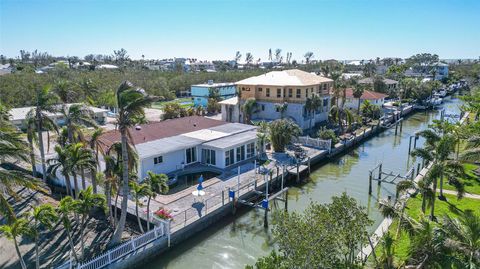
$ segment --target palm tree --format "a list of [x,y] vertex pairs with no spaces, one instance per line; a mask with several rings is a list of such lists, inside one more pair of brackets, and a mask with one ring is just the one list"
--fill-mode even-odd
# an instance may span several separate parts
[[376,268],[389,269],[394,269],[396,268],[394,264],[394,252],[395,254],[394,240],[391,234],[387,231],[383,236],[380,242],[382,247],[382,252],[378,262],[378,264]]
[[72,236],[72,226],[71,219],[70,219],[75,210],[77,201],[75,200],[70,196],[66,196],[60,200],[59,206],[57,208],[61,221],[65,229],[68,239],[71,251],[73,255],[75,260],[78,262],[78,258],[75,249],[75,247]]
[[70,179],[70,175],[72,171],[72,166],[70,156],[69,147],[62,147],[57,144],[54,148],[56,155],[55,157],[47,160],[48,167],[47,172],[49,174],[55,176],[60,169],[62,174],[65,179],[66,187],[66,191],[67,195],[72,195],[72,185]]
[[[135,203],[135,213],[137,217],[139,228],[143,235],[144,231],[139,214],[138,207],[143,205],[140,200],[142,198],[146,196],[153,196],[151,188],[150,190],[150,185],[147,183],[143,183],[141,184],[131,179],[130,184],[130,189],[134,199]],[[149,221],[148,219],[147,222]]]
[[313,52],[309,52],[311,51],[307,52],[304,54],[305,61],[307,65],[311,62],[310,61],[314,56]]
[[249,66],[253,61],[253,56],[249,51],[247,54],[246,52],[245,59],[246,65]]
[[[112,208],[112,193],[118,194],[118,190],[119,168],[118,163],[115,158],[107,154],[104,159],[105,161],[105,171],[104,173],[105,179],[104,183],[105,185],[104,189],[107,203],[107,207],[109,219],[112,224],[115,225],[116,219],[116,213],[114,219],[111,208]],[[115,203],[115,214],[117,206]],[[118,195],[115,196],[118,197]]]
[[361,97],[362,96],[364,92],[364,88],[362,84],[358,84],[354,86],[353,91],[353,97],[358,99],[358,103],[357,110],[358,115],[360,115]]
[[12,240],[14,243],[16,252],[19,258],[21,266],[24,269],[28,268],[27,267],[18,246],[17,237],[26,236],[31,236],[32,232],[32,230],[29,225],[29,221],[27,219],[21,218],[15,218],[11,223],[3,225],[0,226],[0,232],[3,232],[7,238]]
[[58,221],[58,216],[56,212],[54,207],[50,204],[41,204],[41,205],[34,207],[30,214],[33,221],[33,226],[32,231],[35,243],[36,267],[37,269],[40,268],[39,241],[40,230],[43,226],[52,231],[54,224]]
[[42,133],[45,127],[44,124],[47,118],[49,118],[47,113],[55,113],[57,109],[56,103],[58,98],[51,90],[51,86],[46,86],[41,89],[37,91],[37,96],[36,105],[34,111],[37,127],[36,125],[36,130],[38,135],[38,139],[39,147],[41,158],[43,179],[46,183],[46,168],[45,151],[43,141],[43,135]]
[[250,124],[252,116],[256,108],[257,103],[255,98],[248,98],[242,106],[242,110],[244,114],[244,119],[245,123]]
[[288,108],[288,104],[289,103],[285,102],[281,104],[276,104],[275,106],[277,111],[280,112],[280,118],[283,119],[286,112]]
[[155,198],[157,194],[167,194],[169,190],[169,185],[167,184],[168,180],[168,176],[164,174],[156,174],[148,170],[147,175],[146,182],[150,187],[151,192],[150,192],[148,196],[147,209],[147,230],[150,231],[150,206],[151,198]]
[[101,194],[93,194],[92,186],[88,186],[87,188],[80,191],[78,199],[75,204],[74,208],[75,212],[81,215],[80,231],[81,241],[80,239],[82,251],[81,259],[85,258],[84,236],[85,230],[86,220],[93,208],[97,207],[101,208],[105,210],[106,205],[105,204],[105,197]]
[[[91,150],[84,147],[84,144],[80,143],[71,144],[67,145],[67,148],[69,157],[69,161],[71,166],[70,170],[72,174],[74,182],[75,190],[75,198],[78,199],[78,193],[80,190],[77,179],[77,171],[85,169],[90,169],[95,168],[95,162],[93,154]],[[85,179],[86,178],[82,177],[82,189],[86,189],[86,184]]]
[[467,268],[472,269],[477,268],[480,264],[480,217],[470,210],[466,210],[457,218],[453,218],[445,214],[441,227],[447,236],[446,243],[447,248],[451,249],[461,257],[463,261],[462,268]]
[[[3,215],[7,220],[7,222],[13,221],[16,217],[7,199],[7,195],[11,196],[16,199],[20,198],[17,192],[17,187],[22,186],[34,190],[43,190],[43,184],[36,179],[22,172],[11,170],[0,169],[0,215]],[[0,117],[0,165],[20,160],[23,161],[28,162],[28,144],[22,139],[21,135],[10,122],[6,121],[1,104],[0,104],[0,113],[2,114]]]
[[65,123],[68,131],[68,143],[81,142],[79,141],[75,141],[74,138],[75,133],[78,133],[81,127],[81,126],[98,127],[93,117],[93,111],[85,105],[81,104],[72,104],[67,108],[63,108],[61,111],[65,119]]
[[284,152],[286,146],[291,142],[293,138],[301,134],[301,128],[296,124],[292,121],[287,119],[279,119],[272,122],[268,125],[269,137],[273,148],[275,152]]
[[93,191],[95,193],[97,193],[97,188],[96,171],[100,170],[99,153],[104,156],[103,148],[104,144],[101,142],[100,138],[103,133],[103,129],[101,128],[96,128],[95,130],[90,137],[89,142],[90,149],[92,150],[95,156],[96,166],[97,167],[91,170]]
[[128,148],[128,128],[133,126],[137,123],[139,118],[144,117],[144,108],[148,106],[158,99],[147,95],[143,89],[135,88],[129,81],[124,81],[117,90],[117,103],[119,112],[117,121],[117,125],[121,133],[122,159],[123,166],[122,175],[122,199],[120,220],[117,226],[111,242],[112,245],[119,243],[125,226],[127,211],[127,202],[129,190],[129,172],[128,165],[129,161]]
[[[36,165],[34,144],[39,145],[38,135],[36,135],[37,127],[38,127],[37,116],[34,108],[27,113],[25,121],[27,137],[28,145],[29,143],[30,158],[30,162],[32,166],[32,176],[37,177]],[[47,130],[47,134],[50,131],[54,131],[58,133],[58,127],[54,120],[43,114],[41,116],[43,121],[42,125],[44,130]],[[47,139],[48,149],[50,146],[50,138],[48,135]]]
[[332,121],[337,123],[340,127],[340,131],[343,135],[344,131],[344,122],[349,126],[353,123],[354,119],[354,116],[352,112],[348,109],[346,109],[342,107],[338,107],[335,105],[333,105],[330,110],[329,116]]
[[322,107],[322,100],[318,95],[314,94],[311,96],[313,97],[307,98],[305,105],[305,108],[306,110],[309,115],[310,120],[309,123],[309,127],[311,130],[312,126],[312,120],[313,120],[315,116],[315,112],[320,108]]
[[258,146],[258,152],[262,154],[264,154],[266,150],[266,145],[269,139],[268,133],[269,131],[269,124],[265,121],[260,121],[254,125],[258,126],[257,132]]
[[[437,190],[437,180],[440,179],[440,197],[443,198],[443,181],[445,175],[451,176],[461,174],[463,167],[458,162],[454,161],[448,160],[448,156],[454,151],[454,138],[452,135],[448,134],[441,136],[432,130],[428,129],[417,133],[419,135],[425,138],[426,140],[424,148],[418,148],[412,151],[411,155],[420,157],[426,161],[433,163],[431,168],[425,177],[428,182],[432,182],[432,192],[435,194]],[[434,196],[431,202],[431,211],[430,218],[434,220],[435,195]],[[457,189],[459,198],[463,195],[461,187]]]

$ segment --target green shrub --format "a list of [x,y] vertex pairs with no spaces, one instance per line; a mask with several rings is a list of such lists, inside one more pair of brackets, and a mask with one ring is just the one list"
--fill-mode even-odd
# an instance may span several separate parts
[[332,141],[331,145],[333,149],[334,145],[339,142],[339,140],[334,131],[330,129],[325,129],[327,130],[320,130],[318,133],[318,138],[325,140],[331,139]]

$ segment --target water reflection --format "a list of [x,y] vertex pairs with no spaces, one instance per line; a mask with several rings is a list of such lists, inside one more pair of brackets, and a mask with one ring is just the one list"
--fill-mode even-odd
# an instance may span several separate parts
[[[367,208],[369,215],[375,222],[371,228],[372,232],[380,222],[382,218],[378,210],[378,200],[390,196],[395,197],[395,186],[391,184],[383,184],[379,187],[374,181],[372,197],[368,195],[368,171],[382,161],[384,171],[405,174],[411,166],[416,168],[417,160],[408,156],[409,138],[418,131],[427,127],[434,118],[438,118],[438,111],[424,113],[417,113],[405,119],[403,123],[402,132],[395,136],[395,129],[390,129],[377,136],[366,141],[349,153],[322,165],[314,168],[308,182],[300,186],[291,188],[289,192],[289,210],[302,210],[312,201],[323,203],[330,202],[331,196],[340,194],[345,191]],[[158,258],[158,260],[148,265],[148,268],[244,268],[245,264],[253,264],[258,257],[268,254],[274,246],[273,238],[269,230],[263,227],[263,210],[253,210],[245,211],[241,210],[235,217],[228,217],[168,252]],[[458,99],[449,100],[444,106],[448,113],[459,113]],[[417,142],[417,147],[422,146],[423,142],[421,138]],[[282,210],[284,205],[278,204],[278,210]]]

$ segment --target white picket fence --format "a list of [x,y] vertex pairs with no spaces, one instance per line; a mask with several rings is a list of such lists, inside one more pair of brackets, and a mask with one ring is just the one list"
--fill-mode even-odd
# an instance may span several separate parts
[[141,235],[135,237],[126,242],[125,242],[101,255],[84,262],[81,262],[75,265],[71,259],[67,262],[60,266],[56,269],[67,269],[71,268],[84,269],[96,269],[103,268],[115,262],[120,259],[144,246],[149,243],[162,237],[167,237],[168,245],[170,244],[170,221],[155,219],[155,222],[159,224],[151,230]]
[[324,140],[316,138],[312,138],[308,136],[302,136],[295,139],[294,142],[299,143],[306,146],[326,150],[330,150],[331,148],[331,139],[327,140]]

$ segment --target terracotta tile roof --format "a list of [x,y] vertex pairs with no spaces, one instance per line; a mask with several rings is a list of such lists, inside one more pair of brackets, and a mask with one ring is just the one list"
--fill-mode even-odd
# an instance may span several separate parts
[[[363,95],[362,93],[361,99],[366,100],[376,100],[384,98],[386,98],[388,95],[382,93],[366,90],[364,90]],[[346,91],[346,97],[349,98],[355,98],[353,95],[353,89],[351,88],[347,88]]]
[[[173,119],[157,122],[152,122],[147,124],[139,125],[139,129],[134,127],[130,128],[130,133],[135,145],[147,142],[169,137],[213,127],[227,124],[227,122],[211,119],[199,116],[192,116],[190,117],[186,117]],[[120,132],[117,130],[112,130],[104,133],[100,138],[100,142],[104,145],[105,149],[110,147],[114,143],[120,141]]]

